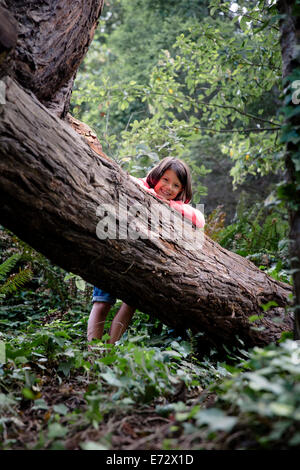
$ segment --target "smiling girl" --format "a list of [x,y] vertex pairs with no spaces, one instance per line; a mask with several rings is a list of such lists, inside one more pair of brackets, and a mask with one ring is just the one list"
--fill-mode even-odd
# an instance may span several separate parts
[[[131,177],[148,192],[170,205],[170,207],[181,213],[184,217],[188,219],[198,228],[203,228],[205,224],[204,216],[201,212],[189,205],[192,197],[191,180],[190,172],[188,166],[182,161],[173,157],[166,157],[148,173],[146,177],[142,179]],[[116,297],[94,286],[93,297],[93,306],[89,318],[87,335],[88,341],[94,339],[101,339],[103,334],[103,329],[106,317],[111,307],[116,301]],[[113,344],[120,339],[122,335],[126,330],[136,309],[123,302],[112,322],[109,334],[110,338],[109,343]]]

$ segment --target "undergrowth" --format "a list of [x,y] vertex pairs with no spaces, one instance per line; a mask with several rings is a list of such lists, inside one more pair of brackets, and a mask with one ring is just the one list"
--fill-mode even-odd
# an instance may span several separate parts
[[[5,359],[0,368],[1,449],[18,448],[18,437],[23,428],[22,418],[27,409],[41,418],[40,433],[28,442],[28,448],[64,448],[65,440],[80,430],[90,427],[96,429],[105,423],[112,414],[129,414],[150,406],[159,416],[168,417],[174,434],[163,443],[164,448],[179,448],[188,440],[191,449],[274,449],[297,448],[300,444],[300,389],[300,349],[296,342],[289,339],[263,349],[255,348],[237,359],[236,363],[216,362],[207,357],[200,361],[195,359],[190,343],[172,337],[166,347],[152,346],[149,337],[134,336],[130,335],[115,346],[94,340],[90,352],[85,341],[86,319],[75,321],[57,320],[43,326],[31,323],[25,330],[2,332],[1,341],[5,346]],[[80,406],[73,408],[69,406],[63,395],[53,404],[46,391],[50,380],[54,390],[72,382],[73,395],[79,387],[81,397]],[[214,406],[207,407],[204,402],[208,394],[215,394]],[[101,439],[101,445],[107,449],[112,448],[109,439]],[[189,393],[196,389],[198,394],[191,399]],[[83,447],[88,443],[80,442]]]
[[[294,449],[300,447],[300,379],[300,353],[298,342],[282,338],[281,344],[247,351],[224,345],[224,358],[219,360],[212,349],[205,357],[198,354],[196,338],[189,332],[180,335],[160,322],[138,311],[134,316],[131,326],[115,346],[106,343],[107,337],[87,343],[86,333],[92,287],[78,277],[55,266],[4,229],[1,233],[1,260],[0,273],[2,286],[0,330],[0,449],[118,449],[120,444],[109,430],[109,423],[115,422],[115,430],[123,429],[124,419],[137,415],[145,417],[150,412],[153,420],[161,419],[165,424],[163,435],[156,438],[161,449]],[[264,218],[263,212],[246,213],[230,226],[225,228],[222,213],[218,209],[208,221],[207,230],[211,230],[210,235],[226,247],[249,257],[261,268],[282,280],[289,280],[288,264],[285,241],[286,231],[275,228],[274,213]],[[146,448],[154,448],[156,434],[151,428],[143,429],[143,422],[139,418],[136,430],[126,427],[136,441],[147,442]],[[30,275],[20,283],[14,282],[14,273],[30,271]],[[107,320],[107,327],[120,304],[117,302]],[[274,237],[267,235],[271,229]],[[8,287],[12,281],[14,288]],[[25,432],[29,426],[31,433]]]
[[246,206],[244,199],[241,197],[235,216],[231,224],[225,226],[225,221],[226,215],[223,210],[223,206],[219,206],[207,217],[205,230],[208,235],[216,241],[223,247],[240,255],[252,261],[255,265],[275,279],[292,284],[292,279],[289,258],[289,230],[288,215],[286,209],[276,201],[271,205],[259,203],[253,204],[250,208]]

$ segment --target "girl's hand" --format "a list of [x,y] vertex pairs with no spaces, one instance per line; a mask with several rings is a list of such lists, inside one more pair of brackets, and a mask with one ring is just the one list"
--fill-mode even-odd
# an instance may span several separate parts
[[144,189],[149,193],[162,200],[166,202],[170,202],[168,200],[164,199],[161,195],[157,194],[154,188],[150,188],[141,180],[137,178],[130,175],[130,176],[138,185]]

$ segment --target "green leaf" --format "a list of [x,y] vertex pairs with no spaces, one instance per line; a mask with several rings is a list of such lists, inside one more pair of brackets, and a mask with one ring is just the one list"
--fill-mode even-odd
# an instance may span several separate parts
[[278,416],[287,417],[292,416],[294,411],[294,407],[293,406],[286,403],[272,402],[269,407],[272,412],[276,415]]
[[24,388],[23,388],[22,392],[24,397],[30,400],[35,400],[36,398],[36,396],[34,392],[30,389],[26,387]]
[[209,408],[211,409],[200,410],[195,416],[196,421],[198,426],[207,425],[211,431],[223,431],[230,432],[237,422],[237,418],[232,416],[227,416],[222,410],[215,408]]
[[124,101],[119,104],[119,109],[123,111],[129,107],[129,105],[128,101]]
[[68,432],[68,429],[60,424],[61,423],[50,423],[48,427],[48,438],[51,439],[61,438],[65,436]]
[[268,311],[271,307],[276,307],[279,305],[274,301],[270,301],[265,304],[261,304],[261,308],[262,307],[264,311]]
[[66,405],[62,404],[58,404],[53,406],[53,410],[57,413],[64,416],[69,412],[69,410]]
[[249,29],[249,27],[247,23],[249,23],[249,19],[245,16],[241,16],[243,17],[240,20],[240,25],[241,29],[245,32]]
[[272,392],[277,395],[280,395],[283,391],[283,390],[282,386],[278,383],[273,383],[266,378],[262,376],[255,372],[248,372],[243,374],[243,377],[248,378],[249,382],[249,387],[256,391],[267,390],[271,391]]
[[85,282],[81,277],[77,276],[76,275],[75,282],[76,286],[80,291],[84,291],[86,287],[86,283]]
[[118,379],[116,375],[110,370],[105,373],[101,373],[100,376],[109,384],[114,386],[121,387],[123,386],[122,382]]
[[11,396],[6,394],[0,393],[0,409],[10,408],[10,406],[15,404],[16,402],[16,400],[12,397]]
[[15,265],[19,260],[21,256],[19,254],[15,254],[11,256],[0,265],[0,280],[3,280],[4,278],[8,273]]
[[62,371],[66,377],[68,376],[72,367],[73,363],[73,361],[71,360],[67,361],[60,362],[59,366],[57,370],[60,371]]
[[110,449],[108,447],[103,445],[100,443],[95,442],[91,441],[88,441],[83,443],[79,445],[82,449],[87,451],[96,450],[103,451],[101,450],[106,450]]
[[283,133],[280,140],[282,141],[280,142],[286,143],[290,142],[296,144],[300,141],[300,136],[296,130],[293,129],[289,131]]
[[24,364],[28,363],[28,358],[27,358],[24,356],[17,356],[15,359],[16,364],[21,363],[19,364]]
[[300,114],[300,106],[298,105],[296,106],[286,106],[282,108],[283,111],[285,115],[286,119],[290,119],[290,118],[299,114]]
[[36,399],[33,406],[32,405],[32,409],[39,409],[48,410],[49,408],[49,407],[46,402],[43,398],[38,398],[40,399]]
[[250,321],[248,322],[254,322],[263,318],[263,315],[254,315],[250,316],[248,320]]
[[266,20],[268,21],[264,21],[263,25],[261,27],[257,28],[254,29],[253,33],[256,34],[262,32],[269,24],[270,20]]

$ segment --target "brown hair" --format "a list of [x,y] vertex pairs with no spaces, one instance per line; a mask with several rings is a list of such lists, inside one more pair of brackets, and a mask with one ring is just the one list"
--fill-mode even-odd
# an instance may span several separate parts
[[190,202],[192,197],[191,178],[189,167],[181,160],[174,157],[166,157],[149,172],[147,176],[146,181],[151,188],[154,188],[165,172],[170,169],[175,172],[183,187],[182,191],[178,194],[175,200],[180,200],[186,203]]

